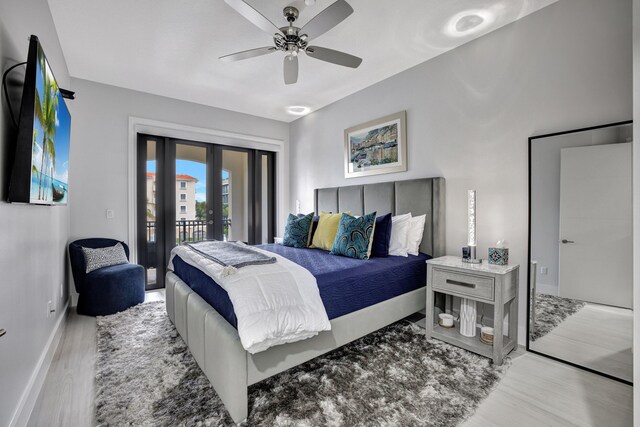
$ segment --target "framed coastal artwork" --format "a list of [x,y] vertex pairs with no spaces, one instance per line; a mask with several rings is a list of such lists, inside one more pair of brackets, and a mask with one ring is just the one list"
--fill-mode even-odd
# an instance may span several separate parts
[[345,178],[349,178],[407,171],[406,124],[406,111],[401,112],[380,118],[345,130],[344,135]]

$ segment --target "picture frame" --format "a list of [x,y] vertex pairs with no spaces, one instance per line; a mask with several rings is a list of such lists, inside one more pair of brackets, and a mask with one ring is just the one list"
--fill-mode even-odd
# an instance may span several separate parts
[[408,171],[407,170],[406,125],[406,110],[386,116],[344,130],[344,156],[345,178],[350,178]]

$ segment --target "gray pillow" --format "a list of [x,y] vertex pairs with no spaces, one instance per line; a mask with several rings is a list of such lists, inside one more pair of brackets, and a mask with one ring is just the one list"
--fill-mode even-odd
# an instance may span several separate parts
[[101,268],[115,265],[126,264],[128,261],[123,245],[118,242],[115,246],[95,249],[91,248],[82,247],[83,255],[84,253],[87,274],[93,271]]

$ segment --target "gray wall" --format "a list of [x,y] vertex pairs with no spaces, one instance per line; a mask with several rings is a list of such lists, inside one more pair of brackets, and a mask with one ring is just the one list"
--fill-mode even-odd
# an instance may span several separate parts
[[[5,203],[10,169],[13,159],[11,154],[15,136],[4,99],[0,103],[0,235],[2,242],[0,246],[0,328],[7,329],[7,335],[0,339],[0,425],[8,425],[26,388],[59,318],[68,296],[60,287],[65,282],[66,246],[69,230],[69,207],[49,207],[26,205],[13,205]],[[32,33],[38,35],[57,80],[62,87],[69,87],[69,75],[46,0],[1,0],[0,5],[0,69],[4,72],[10,65],[27,60],[28,36]],[[47,303],[51,299],[57,308],[55,315],[47,317]],[[23,70],[14,74],[23,79]],[[73,151],[77,141],[71,141]],[[76,111],[70,106],[72,117]],[[19,98],[14,109],[19,109]]]
[[[466,241],[466,189],[478,190],[478,226],[479,254],[485,258],[488,246],[500,239],[507,239],[512,262],[521,264],[520,343],[525,339],[527,248],[527,138],[532,135],[628,119],[632,116],[631,0],[562,0],[523,19],[361,91],[294,122],[291,127],[291,211],[297,198],[301,201],[303,211],[313,210],[313,188],[443,175],[447,180],[447,253],[458,254]],[[401,110],[407,110],[408,172],[404,173],[346,180],[343,173],[343,129]]]
[[[634,362],[634,384],[640,384],[640,255],[640,195],[640,138],[636,137],[633,144],[634,204],[634,325],[634,342],[633,346]],[[633,0],[633,107],[634,129],[640,122],[640,0]],[[640,425],[640,387],[634,387],[634,425]]]
[[[532,145],[531,156],[531,250],[532,260],[538,261],[537,292],[558,296],[559,266],[560,192],[561,160],[561,149],[565,148],[618,143],[631,141],[632,135],[632,125],[621,127],[606,128],[592,131],[574,133],[552,137],[536,139]],[[547,274],[542,273],[546,266]]]

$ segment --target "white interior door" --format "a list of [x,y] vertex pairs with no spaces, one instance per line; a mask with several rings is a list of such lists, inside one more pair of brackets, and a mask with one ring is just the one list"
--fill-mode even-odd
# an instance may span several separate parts
[[561,166],[559,259],[559,295],[563,297],[628,308],[632,307],[632,156],[631,143],[612,144],[561,149]]

